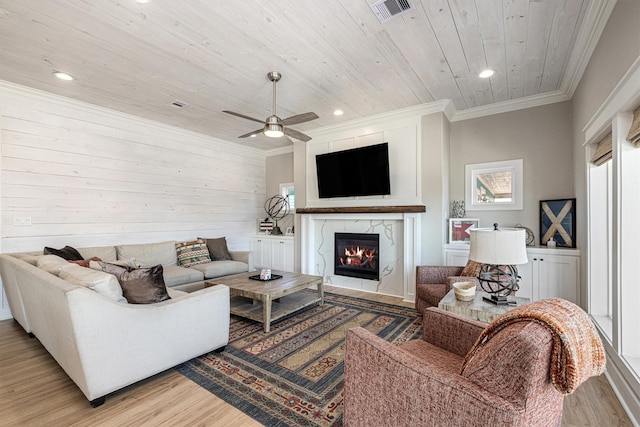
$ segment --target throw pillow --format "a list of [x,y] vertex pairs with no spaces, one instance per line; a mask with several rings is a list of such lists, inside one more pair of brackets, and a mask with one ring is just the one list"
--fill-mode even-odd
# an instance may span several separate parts
[[206,240],[206,245],[208,249],[210,256],[213,261],[226,260],[233,260],[228,250],[225,236],[220,238],[209,239],[197,238],[200,239]]
[[123,293],[122,289],[114,275],[105,273],[101,271],[97,271],[73,264],[67,264],[67,266],[60,271],[59,276],[62,279],[74,284],[90,288],[97,293],[106,297],[116,302],[123,303],[127,303],[127,300],[123,297]]
[[178,265],[184,267],[188,267],[195,265],[209,263],[212,261],[205,241],[201,239],[196,239],[198,240],[187,242],[182,242],[176,243],[176,249]]
[[459,276],[476,277],[477,277],[480,271],[482,264],[474,261],[469,260]]
[[60,249],[56,249],[48,247],[45,247],[43,253],[45,255],[56,255],[68,261],[75,261],[84,259],[78,251],[74,248],[69,246],[65,246],[64,248]]
[[125,268],[117,265],[101,262],[99,262],[104,272],[112,274],[116,277],[122,288],[124,296],[130,304],[149,304],[164,301],[170,298],[167,291],[163,276],[163,269],[162,265],[158,265],[148,268],[135,269]]
[[62,258],[56,255],[43,255],[38,257],[36,266],[54,275],[58,276],[62,268],[69,265],[69,262]]
[[101,259],[97,257],[93,257],[89,259],[88,259],[73,261],[69,261],[69,263],[73,263],[82,267],[89,268],[90,266],[90,262],[93,261],[101,261]]

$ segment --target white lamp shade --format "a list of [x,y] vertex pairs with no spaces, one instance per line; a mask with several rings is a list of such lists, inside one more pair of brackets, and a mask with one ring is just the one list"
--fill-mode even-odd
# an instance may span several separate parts
[[496,230],[492,228],[469,229],[470,237],[470,252],[469,259],[479,263],[495,265],[515,265],[526,264],[528,261],[526,250],[526,232],[524,229],[502,228]]

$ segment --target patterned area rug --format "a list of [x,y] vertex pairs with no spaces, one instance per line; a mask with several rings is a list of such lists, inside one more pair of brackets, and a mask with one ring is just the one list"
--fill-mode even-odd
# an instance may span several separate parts
[[416,309],[407,308],[329,293],[325,293],[325,303],[322,307],[314,306],[272,324],[270,333],[264,334],[261,324],[231,315],[230,341],[223,353],[210,353],[179,365],[176,370],[264,425],[271,426],[342,426],[343,361],[346,330],[359,325],[393,343],[400,343],[419,337],[422,330],[421,318],[417,318]]

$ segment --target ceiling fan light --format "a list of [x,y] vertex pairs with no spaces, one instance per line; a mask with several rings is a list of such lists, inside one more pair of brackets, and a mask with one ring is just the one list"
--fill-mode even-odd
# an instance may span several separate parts
[[284,134],[283,130],[283,126],[279,124],[266,124],[263,131],[264,135],[268,137],[275,138],[282,137]]

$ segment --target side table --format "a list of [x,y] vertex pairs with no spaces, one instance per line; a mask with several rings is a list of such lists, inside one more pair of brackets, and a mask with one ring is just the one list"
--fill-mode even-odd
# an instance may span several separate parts
[[476,291],[474,300],[470,301],[463,301],[457,300],[453,289],[452,288],[439,303],[438,307],[447,311],[455,313],[466,317],[484,322],[490,323],[498,317],[512,309],[530,302],[529,298],[521,297],[509,297],[509,301],[515,299],[517,303],[516,305],[497,305],[483,301],[483,297],[490,297],[490,294],[480,291]]

